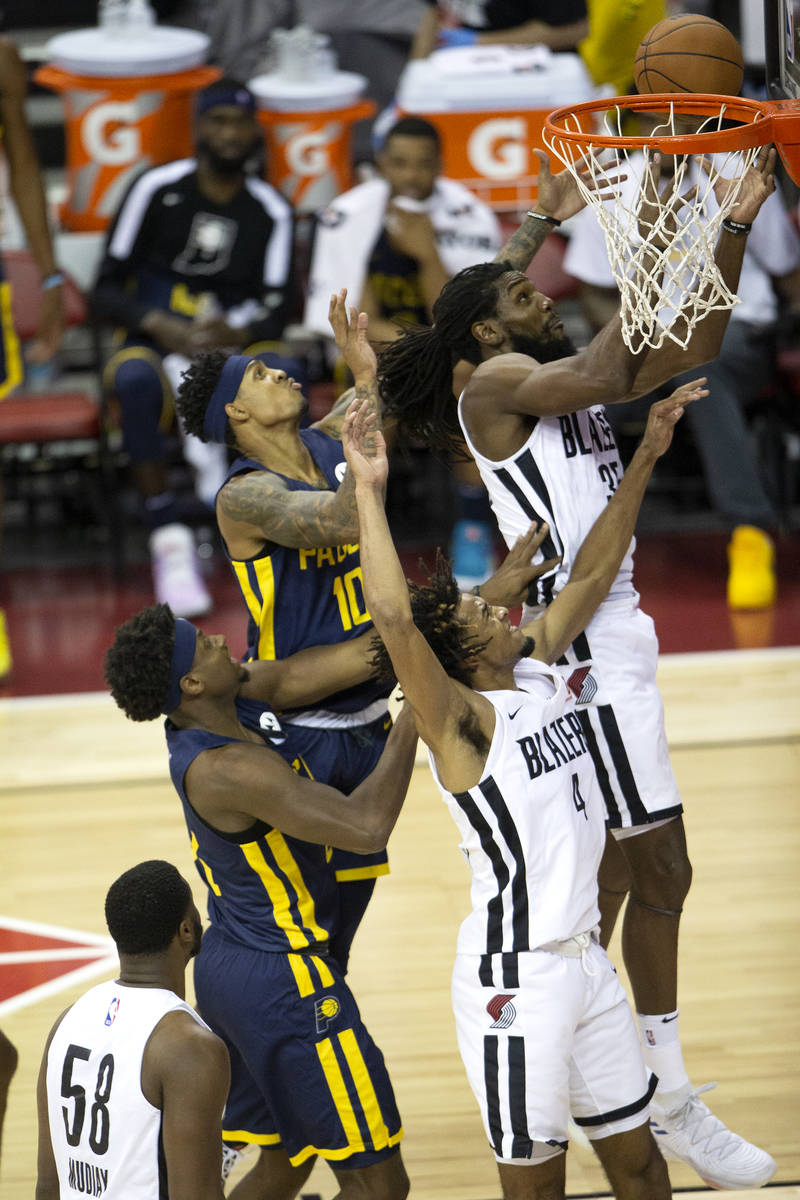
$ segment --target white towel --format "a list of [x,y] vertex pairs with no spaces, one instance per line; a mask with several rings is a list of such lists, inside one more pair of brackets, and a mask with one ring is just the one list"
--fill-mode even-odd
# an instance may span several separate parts
[[[304,326],[324,335],[332,335],[327,317],[331,293],[347,286],[349,300],[357,305],[363,290],[369,257],[380,232],[389,198],[389,184],[381,178],[360,185],[341,195],[319,214],[309,278],[309,291],[304,318]],[[431,197],[424,203],[433,225],[442,264],[450,276],[475,263],[492,260],[502,243],[500,226],[493,212],[460,183],[438,176]]]

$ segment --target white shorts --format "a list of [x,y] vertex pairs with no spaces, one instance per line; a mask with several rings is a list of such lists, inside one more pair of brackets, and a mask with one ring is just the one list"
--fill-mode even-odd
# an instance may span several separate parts
[[578,695],[576,710],[580,715],[605,803],[608,827],[612,830],[646,825],[679,816],[683,811],[678,788],[669,759],[662,702],[656,682],[658,644],[652,619],[629,601],[607,602],[566,654],[567,665],[559,664],[559,670]]
[[504,990],[479,984],[479,956],[457,955],[452,978],[452,996],[460,1053],[492,1147],[498,1160],[529,1162],[536,1155],[535,1144],[567,1149],[569,1115],[594,1140],[638,1127],[647,1121],[655,1076],[648,1082],[635,1023],[624,991],[605,952],[595,941],[591,943],[584,966],[582,959],[539,950],[516,954],[519,987]]

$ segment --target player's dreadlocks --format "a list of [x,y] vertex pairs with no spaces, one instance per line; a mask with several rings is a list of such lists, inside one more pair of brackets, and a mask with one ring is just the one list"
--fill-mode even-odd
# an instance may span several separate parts
[[[176,395],[176,407],[187,431],[206,443],[209,439],[204,427],[205,418],[210,398],[216,387],[228,356],[225,352],[217,350],[198,355],[184,373]],[[225,434],[227,444],[235,449],[234,432],[228,424]]]
[[157,604],[143,610],[116,629],[114,643],[106,653],[104,675],[114,700],[130,719],[137,721],[151,720],[160,715],[170,689],[171,661],[175,635],[175,617],[167,604]]
[[[424,636],[447,675],[470,687],[479,655],[488,643],[488,639],[482,640],[475,635],[471,626],[458,615],[461,592],[452,572],[452,562],[437,550],[435,569],[424,585],[409,581],[410,600],[414,624]],[[393,680],[395,676],[389,655],[382,643],[376,639],[376,649],[370,662],[381,680]]]
[[433,307],[434,326],[413,328],[383,350],[379,356],[378,380],[386,416],[395,418],[404,433],[417,437],[432,449],[463,456],[463,440],[452,390],[452,369],[461,358],[477,365],[481,360],[479,347],[472,333],[472,324],[496,315],[498,296],[496,284],[500,277],[514,269],[510,262],[492,262],[467,267],[447,282]]

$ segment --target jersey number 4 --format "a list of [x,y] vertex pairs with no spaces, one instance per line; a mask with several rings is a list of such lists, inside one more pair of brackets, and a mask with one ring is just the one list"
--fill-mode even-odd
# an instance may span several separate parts
[[[80,1145],[86,1114],[86,1089],[72,1079],[75,1060],[89,1061],[91,1053],[90,1049],[70,1043],[66,1053],[62,1070],[61,1093],[63,1098],[74,1102],[74,1108],[71,1114],[67,1105],[62,1106],[67,1142],[72,1148]],[[110,1132],[110,1118],[107,1106],[110,1096],[114,1070],[114,1055],[106,1054],[99,1064],[94,1094],[94,1100],[91,1104],[88,1143],[94,1154],[104,1154],[108,1151]]]

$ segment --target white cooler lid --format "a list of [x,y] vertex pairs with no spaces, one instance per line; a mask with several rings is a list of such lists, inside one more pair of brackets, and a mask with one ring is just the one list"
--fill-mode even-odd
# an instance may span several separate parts
[[92,77],[132,77],[174,73],[194,68],[205,62],[210,39],[205,33],[187,29],[154,25],[142,30],[125,30],[123,35],[96,27],[57,35],[46,44],[45,52],[48,63],[65,71]]
[[538,110],[591,100],[598,94],[581,57],[574,53],[555,53],[543,46],[491,46],[458,48],[434,52],[429,58],[408,63],[398,82],[396,101],[399,108],[407,112],[431,113],[457,111]]
[[287,79],[276,72],[259,75],[248,81],[247,85],[257,98],[260,108],[265,110],[291,112],[329,111],[356,103],[367,85],[366,76],[351,72],[336,71],[317,79],[299,80]]

